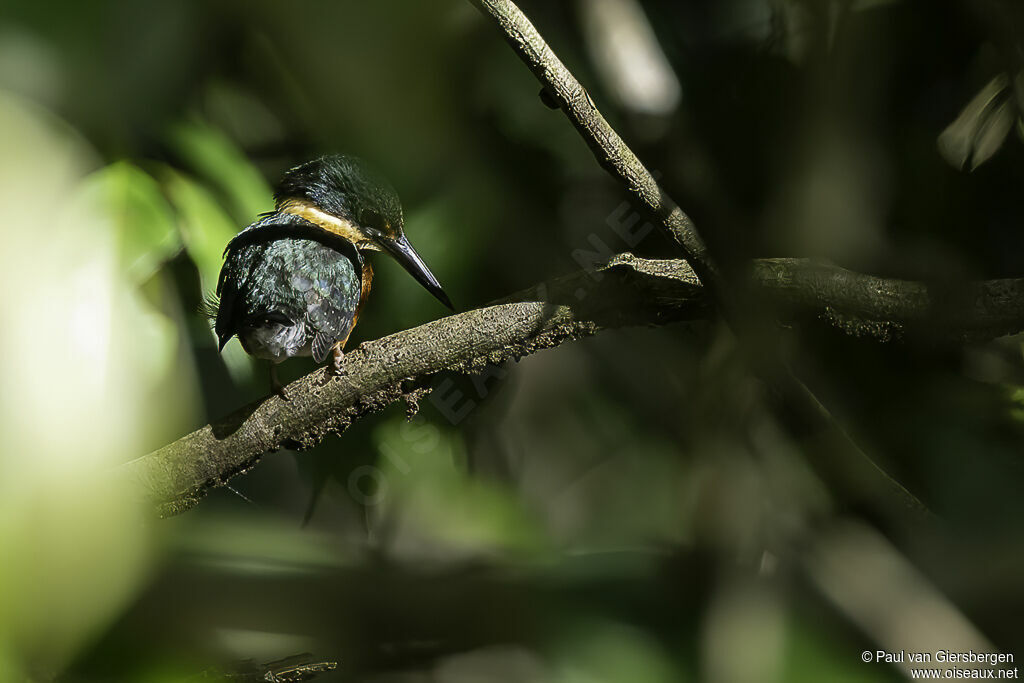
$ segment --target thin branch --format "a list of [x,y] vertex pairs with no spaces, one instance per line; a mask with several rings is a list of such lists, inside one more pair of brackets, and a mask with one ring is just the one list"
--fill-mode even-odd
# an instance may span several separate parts
[[270,662],[259,664],[251,660],[241,661],[229,670],[210,669],[188,679],[190,681],[224,680],[239,683],[263,683],[267,682],[294,683],[311,680],[324,673],[336,670],[339,666],[337,661],[320,661],[307,652]]
[[[591,272],[583,271],[544,283],[487,306],[436,321],[362,345],[346,355],[345,376],[326,382],[323,370],[314,372],[288,386],[289,402],[273,396],[262,399],[171,444],[122,466],[120,473],[140,485],[162,514],[175,514],[193,507],[208,490],[253,467],[264,454],[283,448],[310,448],[327,435],[344,431],[351,423],[402,399],[414,406],[428,391],[434,377],[441,372],[470,373],[609,329],[634,325],[661,325],[710,317],[715,307],[691,268],[682,260],[654,261],[623,254]],[[930,335],[953,340],[993,337],[1024,330],[1024,280],[997,280],[963,288],[970,293],[958,310],[944,308],[918,283],[877,278],[801,260],[757,261],[753,272],[762,292],[797,315],[809,314],[838,322],[845,331],[865,335],[884,329],[882,340],[892,340],[905,331],[928,328]]]
[[536,76],[546,91],[557,103],[592,150],[598,162],[627,189],[635,202],[651,214],[668,237],[680,247],[684,256],[705,284],[713,287],[717,281],[715,267],[704,242],[691,220],[658,184],[653,176],[605,119],[586,90],[560,60],[522,11],[511,0],[471,0],[480,10],[494,19],[514,51]]

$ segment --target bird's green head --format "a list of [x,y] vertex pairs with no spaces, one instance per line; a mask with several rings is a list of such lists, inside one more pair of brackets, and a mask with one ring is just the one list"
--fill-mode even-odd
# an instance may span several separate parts
[[452,304],[433,274],[405,236],[401,203],[393,187],[358,158],[342,155],[332,155],[318,158],[295,167],[285,173],[274,194],[278,212],[296,215],[351,243],[360,251],[384,251],[393,257],[424,287],[451,310]]

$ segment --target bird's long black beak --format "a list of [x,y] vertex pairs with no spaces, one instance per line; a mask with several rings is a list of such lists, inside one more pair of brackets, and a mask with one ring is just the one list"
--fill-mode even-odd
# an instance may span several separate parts
[[385,250],[416,279],[419,283],[448,308],[454,311],[453,305],[436,278],[404,235],[395,240],[386,239],[379,241]]

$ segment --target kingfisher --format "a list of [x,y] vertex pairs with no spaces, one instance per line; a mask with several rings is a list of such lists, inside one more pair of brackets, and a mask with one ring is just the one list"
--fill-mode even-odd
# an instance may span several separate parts
[[357,157],[330,154],[294,167],[286,172],[274,192],[275,210],[261,215],[227,244],[217,286],[215,329],[221,351],[232,336],[237,336],[244,350],[252,356],[270,361],[271,390],[286,400],[287,396],[276,372],[277,364],[293,356],[311,356],[319,364],[333,357],[332,373],[343,373],[343,351],[369,294],[374,273],[366,254],[384,250],[409,272],[422,286],[448,308],[455,310],[437,279],[405,236],[401,203],[395,189]]

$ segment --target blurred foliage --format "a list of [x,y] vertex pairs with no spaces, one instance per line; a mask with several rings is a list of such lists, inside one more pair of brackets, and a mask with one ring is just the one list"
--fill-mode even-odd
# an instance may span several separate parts
[[[364,156],[387,175],[403,197],[407,233],[462,310],[580,267],[580,252],[632,250],[648,258],[674,255],[657,232],[635,245],[622,240],[623,197],[561,114],[541,105],[536,80],[466,0],[363,2],[11,2],[0,10],[0,222],[3,238],[0,429],[0,680],[208,681],[248,660],[260,664],[307,651],[340,667],[316,680],[437,681],[742,681],[898,680],[898,668],[860,662],[862,650],[936,647],[1023,652],[1022,641],[1024,362],[1020,337],[952,348],[921,334],[895,346],[847,338],[817,321],[780,331],[787,360],[835,415],[842,433],[822,431],[780,402],[751,369],[749,350],[767,340],[737,340],[719,323],[606,333],[473,378],[438,377],[438,393],[459,397],[459,419],[430,400],[411,422],[398,405],[309,452],[273,455],[181,518],[149,523],[114,467],[266,393],[265,371],[231,341],[221,355],[199,307],[215,286],[224,247],[234,233],[272,205],[271,184],[289,165],[335,150]],[[523,1],[523,7],[622,134],[698,224],[730,274],[752,257],[814,256],[872,273],[925,280],[942,293],[976,277],[1024,277],[1024,147],[1020,130],[1024,12],[1014,0],[712,0],[680,3],[650,0]],[[400,268],[378,257],[375,289],[351,345],[435,318],[444,313]],[[882,470],[924,502],[934,515],[921,521],[893,496]],[[312,368],[297,359],[281,369],[292,378]]]
[[128,162],[117,162],[98,171],[83,181],[82,194],[99,204],[116,222],[117,250],[121,259],[120,267],[133,282],[140,284],[152,277],[162,265],[181,248],[181,241],[174,224],[170,208],[161,193],[159,185],[146,174]]

